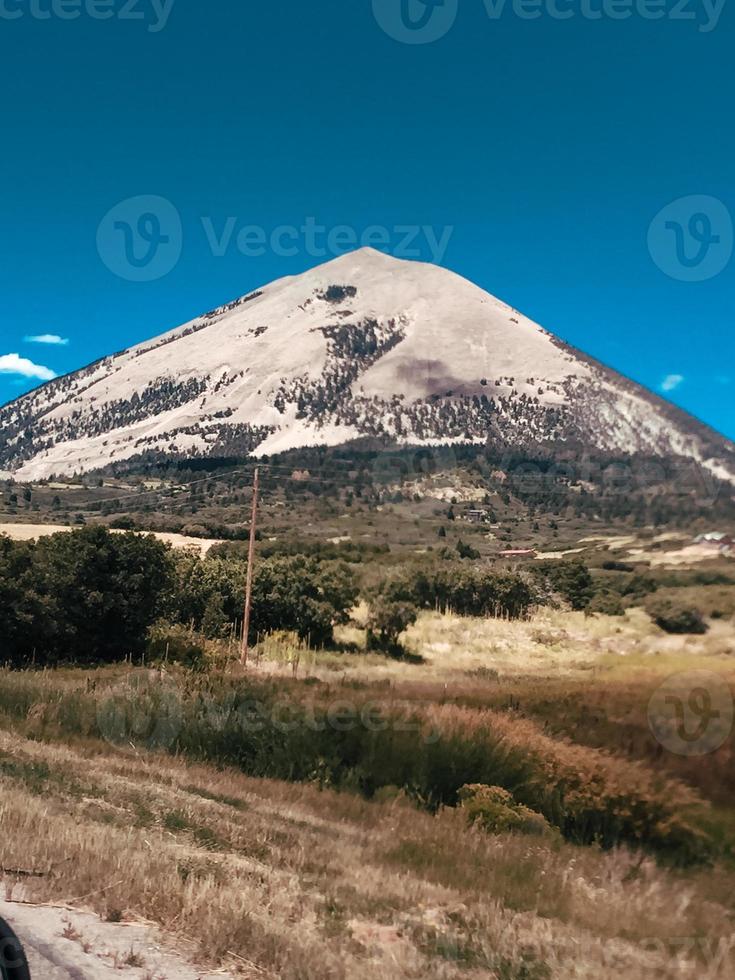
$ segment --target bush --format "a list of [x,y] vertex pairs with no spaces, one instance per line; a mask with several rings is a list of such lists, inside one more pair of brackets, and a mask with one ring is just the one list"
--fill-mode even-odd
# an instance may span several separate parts
[[474,548],[470,545],[465,543],[461,538],[457,542],[455,549],[460,559],[478,560],[481,556],[479,551]]
[[369,650],[375,649],[387,652],[396,652],[400,650],[399,638],[403,632],[416,622],[419,610],[411,603],[387,601],[378,595],[371,605],[367,625],[367,646]]
[[534,835],[551,834],[551,827],[542,815],[521,804],[516,803],[511,793],[501,787],[482,784],[465,784],[458,792],[459,807],[465,812],[470,823],[479,825],[485,831],[492,834],[512,832]]
[[586,609],[593,597],[595,592],[593,579],[588,567],[582,561],[552,560],[533,566],[533,572],[547,596],[556,594],[569,603],[572,609],[577,611]]
[[149,631],[148,644],[148,656],[151,661],[155,661],[176,664],[191,668],[201,668],[206,662],[206,651],[203,639],[190,629],[178,624],[172,624],[162,621],[153,625]]
[[622,595],[634,601],[638,601],[656,592],[658,587],[656,582],[646,575],[636,573],[617,583],[617,587]]
[[631,573],[635,572],[635,565],[630,563],[613,560],[609,560],[602,563],[602,569],[608,571],[613,571]]
[[602,590],[596,594],[587,607],[585,611],[590,614],[596,613],[611,616],[623,616],[625,611],[621,597],[619,593],[609,590]]
[[646,603],[646,610],[656,624],[667,633],[700,635],[707,633],[708,627],[703,618],[702,614],[698,609],[686,606],[674,600],[659,598]]
[[423,566],[419,569],[407,570],[384,583],[381,589],[387,601],[411,603],[420,608],[434,609],[443,613],[448,612],[463,616],[525,618],[535,600],[534,592],[528,582],[519,575],[511,573],[496,573],[480,566],[472,566],[465,563],[443,563],[436,566]]

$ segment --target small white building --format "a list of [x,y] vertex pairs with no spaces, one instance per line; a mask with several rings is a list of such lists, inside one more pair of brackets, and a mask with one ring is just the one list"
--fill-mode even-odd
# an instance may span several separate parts
[[698,535],[694,540],[695,544],[707,546],[724,553],[730,553],[735,547],[735,537],[723,532],[709,532]]

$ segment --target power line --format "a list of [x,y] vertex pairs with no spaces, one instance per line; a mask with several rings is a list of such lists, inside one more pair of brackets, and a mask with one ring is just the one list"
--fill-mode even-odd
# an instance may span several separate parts
[[[152,501],[150,506],[162,509],[177,507],[177,503],[174,498],[192,488],[242,475],[249,475],[253,467],[269,470],[281,470],[283,473],[268,473],[269,482],[285,484],[312,483],[332,486],[339,481],[339,477],[348,475],[343,472],[339,472],[330,477],[314,476],[307,467],[302,468],[280,464],[262,463],[255,462],[246,468],[240,468],[182,483],[175,484],[165,488],[159,488],[116,496],[105,497],[79,506],[79,512],[94,514],[100,508],[107,504],[115,506],[132,500],[140,502],[152,496],[157,498]],[[293,479],[293,473],[304,472],[303,480]],[[252,492],[252,487],[240,487],[237,492]],[[352,463],[358,466],[358,460],[341,460],[341,462]]]
[[[103,504],[108,503],[115,504],[129,500],[138,500],[153,495],[173,495],[193,487],[236,476],[249,474],[251,469],[238,469],[224,474],[210,475],[209,477],[174,485],[168,488],[160,488],[113,497],[105,497],[92,503]],[[315,482],[325,484],[332,484],[342,473],[330,478],[314,476],[310,474],[302,480],[291,479],[291,482]],[[270,478],[274,481],[289,480],[289,475],[299,471],[297,467],[277,467],[284,470],[284,474],[275,474]],[[276,468],[273,464],[257,464],[257,467],[270,470]],[[252,490],[248,487],[241,487],[240,492]]]

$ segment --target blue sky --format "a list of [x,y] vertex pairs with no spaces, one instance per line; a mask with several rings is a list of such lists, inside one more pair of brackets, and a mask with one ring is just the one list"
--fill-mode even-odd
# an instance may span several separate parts
[[[400,252],[404,225],[450,236],[440,262],[475,281],[570,342],[666,396],[735,439],[735,277],[731,216],[735,214],[735,128],[732,124],[735,0],[590,0],[444,0],[444,9],[426,9],[419,0],[271,0],[267,3],[183,0],[0,0],[0,70],[4,140],[0,166],[3,223],[0,250],[0,403],[40,382],[41,367],[60,374],[151,336],[281,275],[299,272],[323,260],[300,230],[308,221],[333,232],[332,247],[346,241],[343,225],[360,241],[372,225],[385,228],[385,249]],[[238,249],[237,234],[255,226],[263,230],[265,248]],[[401,20],[401,2],[415,22],[440,35],[429,41]],[[412,244],[426,260],[439,253],[421,230]],[[144,265],[146,240],[158,245],[160,234],[169,239],[151,266]],[[285,249],[270,245],[274,230],[296,228]],[[137,252],[121,252],[126,226],[137,242]],[[127,270],[120,264],[128,254],[142,260]],[[228,226],[233,237],[213,248]]]

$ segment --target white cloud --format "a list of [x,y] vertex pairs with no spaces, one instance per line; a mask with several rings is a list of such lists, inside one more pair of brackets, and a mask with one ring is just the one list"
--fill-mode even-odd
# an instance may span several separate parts
[[0,374],[4,374],[19,375],[25,378],[38,379],[44,381],[52,380],[56,377],[56,373],[49,368],[42,365],[38,365],[26,358],[21,357],[16,353],[9,353],[11,354],[0,355]]
[[24,336],[24,342],[28,343],[49,345],[64,346],[69,344],[68,338],[62,338],[61,336],[53,334],[44,334],[40,335]]
[[660,387],[663,392],[671,392],[677,389],[684,381],[684,376],[677,374],[669,374],[662,380]]

